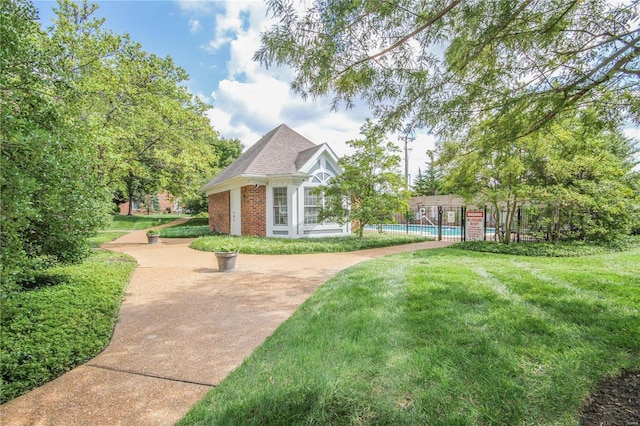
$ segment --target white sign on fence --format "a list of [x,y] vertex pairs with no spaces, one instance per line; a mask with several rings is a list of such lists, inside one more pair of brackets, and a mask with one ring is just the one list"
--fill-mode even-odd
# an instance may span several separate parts
[[466,232],[465,237],[466,241],[484,240],[484,211],[466,211],[465,230]]
[[456,216],[455,211],[448,211],[447,214],[447,223],[452,224],[456,222],[455,216]]

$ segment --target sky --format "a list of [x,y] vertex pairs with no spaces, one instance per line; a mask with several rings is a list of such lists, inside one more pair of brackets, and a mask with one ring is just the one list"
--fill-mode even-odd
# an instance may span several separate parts
[[[260,44],[260,33],[271,25],[266,6],[263,0],[194,1],[160,0],[93,0],[99,7],[96,16],[105,19],[104,27],[120,34],[127,33],[148,52],[161,56],[171,56],[175,63],[186,70],[190,77],[186,85],[190,91],[212,106],[208,113],[213,127],[225,138],[238,138],[246,149],[259,140],[264,134],[283,123],[317,144],[328,143],[338,156],[350,154],[346,141],[361,138],[360,129],[367,117],[373,117],[366,105],[357,105],[350,110],[331,111],[329,98],[304,100],[289,89],[293,74],[288,68],[265,68],[251,59]],[[417,131],[413,142],[409,144],[409,173],[411,182],[417,175],[419,168],[424,170],[428,159],[426,151],[434,148],[434,138],[426,132]],[[51,26],[57,4],[54,0],[34,1],[43,27]],[[404,172],[404,144],[396,133],[387,136],[401,148],[402,168]]]
[[[251,59],[260,44],[260,33],[272,24],[267,16],[266,4],[261,0],[99,0],[94,2],[100,6],[95,16],[105,19],[104,27],[120,34],[127,33],[147,51],[163,57],[171,56],[176,64],[186,70],[190,77],[186,85],[190,91],[212,106],[208,113],[213,127],[225,138],[238,138],[246,149],[259,140],[265,133],[284,123],[316,144],[327,143],[339,157],[350,153],[345,141],[361,138],[360,129],[366,118],[373,116],[365,104],[360,104],[349,110],[331,111],[329,98],[304,100],[289,89],[294,74],[290,69],[275,67],[267,69]],[[425,131],[416,130],[414,141],[409,144],[409,173],[411,182],[417,176],[418,168],[424,170],[428,159],[426,151],[434,148],[434,138]],[[39,12],[41,23],[44,27],[51,25],[57,3],[52,0],[32,1]],[[401,150],[404,171],[404,144],[398,134],[389,134],[388,139],[396,143]],[[625,128],[627,136],[640,139],[640,128]]]

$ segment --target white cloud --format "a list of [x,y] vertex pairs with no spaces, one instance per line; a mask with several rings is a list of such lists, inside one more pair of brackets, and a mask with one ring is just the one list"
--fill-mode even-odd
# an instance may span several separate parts
[[[265,134],[283,122],[315,143],[328,143],[338,156],[350,154],[350,149],[344,142],[361,137],[359,131],[366,118],[372,116],[365,105],[347,111],[331,112],[329,99],[323,98],[305,101],[291,91],[289,85],[294,75],[290,69],[274,67],[267,70],[252,60],[255,51],[259,48],[260,32],[271,24],[266,16],[266,7],[263,2],[250,1],[224,2],[224,10],[216,16],[216,38],[209,43],[209,47],[218,49],[228,43],[230,55],[227,64],[227,78],[220,81],[212,95],[214,108],[207,113],[215,127],[224,137],[240,139],[247,149]],[[434,146],[433,137],[425,134],[417,134],[410,157],[410,173],[414,178],[419,167],[424,170],[427,158],[426,151]],[[389,140],[398,142],[398,135],[389,135]]]
[[197,19],[190,19],[189,22],[190,33],[195,33],[199,32],[202,28],[202,27],[199,20]]
[[206,0],[174,0],[174,2],[178,7],[182,11],[187,13],[196,14],[205,14],[209,13],[213,10],[214,6],[214,1]]
[[196,92],[195,95],[197,97],[203,102],[207,104],[212,104],[213,102],[213,98],[201,92]]
[[[246,26],[252,27],[246,23],[245,19],[246,13],[250,14],[252,9],[266,11],[266,7],[262,2],[250,1],[233,1],[222,4],[224,10],[215,15],[215,31],[214,38],[208,42],[207,48],[210,52],[214,52],[223,46],[237,39],[237,36],[246,33]],[[255,28],[260,28],[260,21],[258,21]]]

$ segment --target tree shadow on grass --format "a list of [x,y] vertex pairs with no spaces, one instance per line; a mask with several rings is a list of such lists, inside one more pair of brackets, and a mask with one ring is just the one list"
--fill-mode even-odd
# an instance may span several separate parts
[[36,276],[33,280],[21,282],[20,286],[23,291],[32,291],[47,287],[63,284],[69,281],[69,276],[62,274],[48,274],[44,273]]

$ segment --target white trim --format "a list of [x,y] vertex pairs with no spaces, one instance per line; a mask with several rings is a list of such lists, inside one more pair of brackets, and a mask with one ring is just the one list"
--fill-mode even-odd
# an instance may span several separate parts
[[[314,188],[322,185],[316,183],[312,183],[307,181],[298,187],[298,192],[302,200],[302,201],[298,207],[299,221],[298,219],[297,233],[299,238],[329,237],[338,236],[346,236],[351,234],[350,224],[341,225],[337,223],[327,223],[305,224],[304,221],[304,194],[305,188]],[[317,171],[324,170],[322,168]]]
[[242,235],[242,228],[241,223],[242,223],[241,200],[241,188],[237,188],[230,190],[230,231],[230,235]]
[[317,160],[323,156],[325,156],[325,161],[330,161],[333,168],[340,174],[344,171],[338,164],[338,158],[336,155],[327,143],[323,143],[318,151],[306,162],[300,167],[299,172],[308,172],[311,168],[317,161]]
[[240,175],[216,185],[203,189],[207,195],[211,195],[250,185],[267,185],[267,175],[251,175],[247,174],[245,175]]

